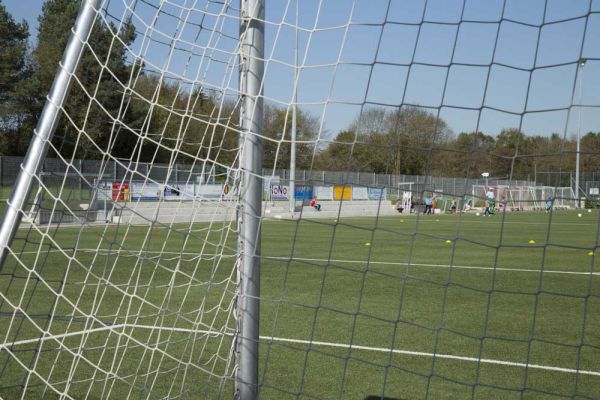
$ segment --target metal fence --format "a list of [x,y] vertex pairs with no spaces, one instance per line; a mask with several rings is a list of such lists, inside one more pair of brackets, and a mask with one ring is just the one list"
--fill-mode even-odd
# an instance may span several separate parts
[[[413,175],[397,175],[360,172],[320,171],[296,170],[296,183],[301,184],[307,184],[342,185],[346,184],[373,187],[385,187],[392,191],[399,189],[402,184],[412,183],[411,190],[415,192],[426,191],[434,191],[450,195],[461,196],[471,194],[473,185],[499,185],[534,186],[534,182],[525,180],[508,180],[501,178],[476,179],[461,177],[444,177]],[[289,182],[289,171],[284,169],[270,170],[263,169],[263,176],[272,176],[277,177],[284,183]]]
[[[132,162],[128,161],[75,159],[71,163],[58,158],[47,158],[43,164],[44,183],[50,186],[69,188],[73,200],[85,200],[89,198],[89,191],[95,180],[121,181],[130,179],[139,181],[149,179],[158,182],[195,182],[198,177],[203,175],[206,181],[217,179],[207,168],[200,165]],[[397,190],[402,183],[413,183],[412,190],[417,191],[433,190],[459,196],[471,193],[473,185],[498,185],[531,186],[542,185],[567,187],[572,185],[571,172],[552,173],[538,173],[535,180],[508,180],[504,178],[479,179],[460,177],[450,177],[380,174],[364,172],[325,171],[311,170],[296,170],[296,184],[313,184],[336,185],[349,184],[374,187],[387,187],[390,191]],[[6,198],[18,174],[23,157],[0,156],[0,187],[3,191],[1,198]],[[268,177],[277,176],[283,184],[289,182],[289,171],[285,169],[263,169],[263,176]],[[600,176],[591,172],[582,174],[581,188],[596,187]]]

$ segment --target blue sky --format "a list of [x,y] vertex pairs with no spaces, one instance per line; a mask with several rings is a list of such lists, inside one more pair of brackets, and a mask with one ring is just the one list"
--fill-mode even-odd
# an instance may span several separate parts
[[[503,128],[520,127],[528,134],[576,134],[579,122],[579,107],[573,107],[567,125],[568,107],[581,103],[600,107],[600,40],[600,0],[468,0],[464,3],[458,0],[300,0],[298,103],[323,123],[322,138],[330,138],[351,124],[363,107],[384,107],[392,109],[402,104],[414,104],[428,107],[447,121],[455,132],[479,130],[496,135]],[[237,84],[235,57],[231,56],[237,43],[226,35],[236,36],[238,21],[222,13],[219,5],[206,5],[206,0],[196,1],[201,11],[189,12],[179,5],[195,3],[190,0],[171,0],[169,4],[164,4],[154,31],[146,30],[157,10],[142,1],[136,9],[136,27],[162,43],[174,34],[179,34],[178,51],[174,51],[169,59],[169,46],[155,43],[145,48],[140,34],[131,51],[145,53],[148,63],[190,81],[201,81],[234,95]],[[266,0],[266,69],[265,94],[268,102],[281,105],[290,104],[293,95],[295,0]],[[35,36],[42,0],[2,0],[16,19],[27,19]],[[584,108],[581,117],[581,131],[600,131],[600,113],[597,108]],[[199,31],[193,23],[178,31],[176,19],[168,14],[185,15],[188,21],[201,22],[207,29]],[[581,97],[575,76],[580,55],[589,60],[584,68]],[[122,16],[124,0],[111,0],[110,13]],[[197,55],[190,59],[185,49],[192,49]],[[215,29],[225,35],[210,35]],[[151,4],[158,4],[160,0],[147,0]],[[206,62],[209,52],[213,61]]]

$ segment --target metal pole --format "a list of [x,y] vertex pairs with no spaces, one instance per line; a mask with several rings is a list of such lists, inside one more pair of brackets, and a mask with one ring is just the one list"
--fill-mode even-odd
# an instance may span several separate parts
[[60,117],[60,111],[70,88],[71,77],[76,71],[80,57],[93,25],[100,0],[88,0],[82,2],[74,27],[67,44],[58,70],[25,157],[9,198],[7,207],[0,226],[0,272],[8,255],[8,250],[19,226],[23,215],[23,210],[35,180],[34,178],[39,171],[47,153],[48,145],[52,138]]
[[298,56],[298,34],[299,0],[296,0],[296,13],[295,17],[296,21],[295,26],[295,40],[294,63],[294,89],[292,103],[291,141],[290,152],[290,169],[289,188],[288,192],[290,212],[292,216],[294,215],[296,202],[295,193],[296,167],[296,148],[297,126],[297,78]]
[[577,201],[577,207],[580,208],[581,207],[580,194],[580,136],[581,127],[582,107],[583,74],[583,68],[585,65],[586,60],[581,59],[579,62],[580,73],[579,76],[579,105],[580,103],[578,118],[578,122],[576,139],[576,160],[575,183],[575,193]]
[[240,291],[238,301],[238,313],[239,329],[237,341],[238,360],[236,386],[236,398],[243,400],[255,400],[258,396],[259,306],[260,282],[260,231],[262,186],[261,182],[263,149],[262,142],[258,134],[262,132],[263,124],[263,106],[262,89],[264,69],[264,0],[241,0],[241,24],[240,29],[241,51],[240,59],[241,131],[242,152],[240,165],[242,170],[240,194],[240,211],[238,248],[240,260]]

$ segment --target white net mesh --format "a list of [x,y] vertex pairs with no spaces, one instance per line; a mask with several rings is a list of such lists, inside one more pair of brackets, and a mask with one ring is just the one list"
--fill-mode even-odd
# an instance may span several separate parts
[[[98,9],[76,73],[45,162],[22,213],[24,218],[0,273],[0,396],[7,398],[233,398],[238,368],[240,262],[244,254],[238,246],[240,199],[244,170],[239,164],[249,137],[263,139],[261,241],[261,292],[258,392],[260,398],[436,399],[447,398],[597,398],[600,391],[600,298],[596,252],[600,236],[599,211],[575,208],[596,205],[585,174],[598,172],[599,62],[600,3],[596,1],[394,1],[390,0],[266,1],[264,77],[258,76],[265,105],[263,130],[244,132],[240,125],[245,88],[240,89],[241,51],[239,0],[102,0]],[[492,188],[495,216],[479,218],[488,206]],[[291,145],[296,147],[295,172],[291,175]],[[580,151],[575,150],[575,134],[587,142]]]

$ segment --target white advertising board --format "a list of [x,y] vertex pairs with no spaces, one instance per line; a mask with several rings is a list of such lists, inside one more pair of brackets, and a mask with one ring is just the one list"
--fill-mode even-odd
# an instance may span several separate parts
[[112,182],[108,181],[100,181],[99,183],[98,181],[97,199],[100,200],[112,200]]
[[355,200],[368,200],[369,198],[369,193],[367,187],[353,186],[352,189],[352,199]]
[[173,186],[168,186],[164,188],[164,194],[163,198],[168,201],[194,200],[194,184],[176,184]]
[[221,198],[224,194],[224,185],[220,184],[203,184],[201,185],[196,185],[196,190],[195,195],[199,200],[210,199],[217,199]]
[[162,187],[157,183],[145,182],[132,182],[131,187],[131,201],[144,200],[142,201],[154,200],[158,200],[160,197],[162,191]]
[[333,198],[333,186],[315,186],[314,189],[314,196],[319,200],[332,200]]

